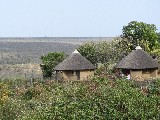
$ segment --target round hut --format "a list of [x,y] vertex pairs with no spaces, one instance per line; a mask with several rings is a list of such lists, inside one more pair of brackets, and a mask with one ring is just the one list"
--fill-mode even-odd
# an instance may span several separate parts
[[137,45],[136,50],[134,50],[121,60],[116,66],[116,68],[121,69],[123,75],[128,76],[130,76],[132,78],[142,78],[146,79],[154,77],[157,77],[159,64],[158,63],[157,61],[150,56],[139,46],[138,47]]
[[89,61],[84,57],[76,50],[73,53],[65,59],[55,67],[56,75],[57,80],[87,80],[87,78],[94,75],[95,66]]

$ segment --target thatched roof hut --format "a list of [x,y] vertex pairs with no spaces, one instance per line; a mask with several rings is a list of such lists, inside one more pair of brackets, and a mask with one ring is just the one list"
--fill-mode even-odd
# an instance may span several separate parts
[[76,50],[72,53],[72,54],[63,61],[56,66],[55,69],[56,70],[90,70],[95,69],[95,66],[89,61],[84,57]]
[[55,69],[57,72],[62,71],[60,72],[64,74],[60,76],[63,76],[61,77],[68,79],[72,79],[76,74],[76,79],[80,79],[85,78],[89,75],[90,75],[88,71],[89,71],[93,74],[94,69],[95,71],[95,66],[88,60],[84,57],[83,57],[76,49],[73,53],[60,63],[55,67]]
[[124,70],[130,70],[130,73],[132,77],[136,77],[134,76],[141,77],[156,77],[157,75],[157,71],[159,66],[158,62],[149,55],[139,46],[138,47],[137,45],[136,50],[134,50],[121,60],[116,66],[116,68]]
[[159,65],[157,61],[147,54],[143,49],[138,46],[137,48],[136,46],[136,50],[135,50],[130,53],[119,62],[116,66],[117,68],[128,69],[141,69],[154,68],[158,68]]

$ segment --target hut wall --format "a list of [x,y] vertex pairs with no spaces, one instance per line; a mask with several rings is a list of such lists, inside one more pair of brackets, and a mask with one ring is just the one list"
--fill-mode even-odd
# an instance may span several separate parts
[[[78,78],[76,74],[74,74],[74,71],[58,71],[56,72],[57,74],[57,80],[77,80],[77,78]],[[88,80],[86,79],[92,76],[94,76],[94,70],[82,70],[84,71],[80,71],[80,80]]]
[[80,80],[88,80],[86,79],[92,76],[94,76],[94,70],[82,70],[84,71],[80,71]]
[[131,78],[142,77],[142,70],[130,70],[130,72]]
[[63,80],[63,73],[62,75],[61,71],[56,71],[56,79],[59,80]]
[[141,77],[146,78],[157,77],[158,75],[158,70],[156,69],[148,69],[150,70],[144,69],[146,70],[130,70],[130,73],[132,78]]
[[148,70],[143,70],[142,73],[142,77],[147,78],[153,77],[157,77],[158,71],[157,69],[150,69]]
[[158,75],[158,69],[155,69],[151,70],[151,77],[157,77]]
[[150,78],[151,76],[151,71],[150,70],[146,71],[148,70],[142,70],[142,77],[145,78]]
[[75,75],[73,75],[73,71],[62,71],[63,80],[76,80],[77,78],[77,76]]

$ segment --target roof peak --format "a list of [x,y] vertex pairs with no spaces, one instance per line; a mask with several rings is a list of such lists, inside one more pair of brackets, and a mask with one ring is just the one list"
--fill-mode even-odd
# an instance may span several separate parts
[[73,52],[72,53],[72,54],[65,59],[55,67],[55,70],[90,70],[95,69],[95,66],[88,60],[84,57],[76,50]]
[[138,50],[139,49],[143,49],[139,46],[138,46],[134,49]]
[[148,53],[143,50],[142,49],[140,46],[137,46],[136,49],[137,50],[135,50],[130,53],[125,57],[117,64],[117,68],[128,69],[141,69],[154,68],[158,68],[158,66],[159,66],[157,61],[152,58]]
[[72,53],[79,53],[76,48],[75,51]]

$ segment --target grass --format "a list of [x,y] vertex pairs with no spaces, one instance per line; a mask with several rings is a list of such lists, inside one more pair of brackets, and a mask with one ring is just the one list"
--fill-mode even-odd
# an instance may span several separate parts
[[39,64],[29,63],[27,64],[13,64],[15,65],[9,64],[1,64],[0,67],[0,78],[21,78],[30,79],[31,77],[38,78],[42,78],[42,72]]

